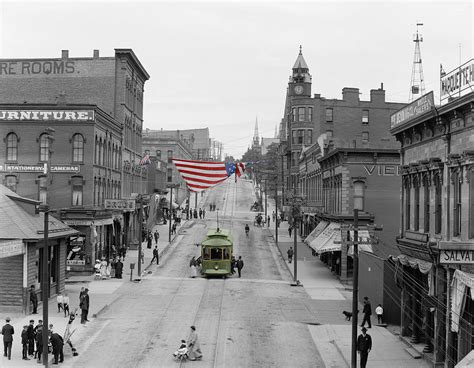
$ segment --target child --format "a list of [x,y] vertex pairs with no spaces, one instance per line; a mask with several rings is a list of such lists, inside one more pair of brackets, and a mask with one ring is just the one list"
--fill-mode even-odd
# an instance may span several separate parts
[[26,324],[24,327],[23,325],[23,330],[21,334],[22,348],[22,359],[25,360],[30,360],[28,357],[28,327]]
[[63,297],[61,293],[60,292],[57,296],[57,301],[58,313],[60,313],[63,308]]
[[172,355],[175,357],[175,358],[182,355],[187,353],[187,347],[186,342],[185,340],[181,340],[181,344],[177,351]]
[[63,304],[64,316],[66,317],[70,314],[69,309],[69,298],[66,292],[65,295],[63,297]]
[[380,303],[376,308],[375,311],[376,314],[378,319],[378,323],[381,324],[383,323],[383,308]]

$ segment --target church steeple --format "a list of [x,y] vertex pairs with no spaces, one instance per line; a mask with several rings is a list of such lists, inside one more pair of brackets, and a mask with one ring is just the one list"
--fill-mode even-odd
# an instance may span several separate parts
[[259,134],[258,129],[258,119],[256,116],[255,124],[253,140],[253,146],[259,146],[260,144]]

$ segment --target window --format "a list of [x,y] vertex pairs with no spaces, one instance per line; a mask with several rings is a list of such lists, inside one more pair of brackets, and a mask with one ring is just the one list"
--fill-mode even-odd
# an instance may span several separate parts
[[39,191],[38,200],[43,204],[47,204],[47,177],[45,176],[40,176],[38,180],[38,193]]
[[364,143],[368,143],[369,139],[369,132],[362,132],[362,142]]
[[363,110],[362,113],[362,124],[367,125],[365,124],[369,124],[369,110]]
[[364,209],[364,192],[365,184],[364,182],[359,180],[360,181],[356,181],[353,183],[354,191],[354,209],[359,209],[357,210],[363,211]]
[[333,137],[333,131],[331,130],[327,130],[326,133],[328,139],[334,138]]
[[172,150],[168,150],[167,155],[168,153],[168,163],[172,163],[173,150],[172,152]]
[[327,108],[326,111],[326,122],[333,122],[333,109],[331,108]]
[[45,162],[48,161],[49,157],[49,142],[48,135],[46,134],[44,134],[40,136],[40,160],[41,162]]
[[79,176],[74,176],[71,181],[72,191],[72,206],[82,206],[83,202],[83,178]]
[[5,178],[5,186],[14,192],[18,191],[17,190],[17,177],[14,175],[7,175]]
[[469,225],[470,232],[469,236],[470,238],[474,238],[474,169],[471,168],[471,169],[468,174],[469,180],[469,221],[470,227]]
[[292,108],[292,122],[296,122],[297,121],[296,112],[296,108]]
[[308,107],[308,120],[311,121],[312,121],[312,113],[313,109],[312,107]]
[[454,189],[453,196],[454,196],[453,201],[453,236],[461,236],[461,194],[462,182],[461,178],[463,172],[459,171],[453,174],[453,191]]
[[170,183],[173,181],[172,172],[172,168],[167,168],[167,182]]
[[16,134],[15,133],[11,133],[7,135],[7,161],[12,162],[16,162],[18,157],[17,158],[18,152],[18,139]]
[[424,177],[424,229],[424,233],[428,233],[430,229],[430,188],[428,184],[428,179]]
[[407,179],[407,182],[405,186],[405,228],[406,230],[410,229],[410,225],[411,207],[411,188]]
[[82,135],[80,134],[75,134],[72,141],[73,145],[73,162],[83,162],[84,156],[84,139]]
[[420,204],[420,188],[418,180],[416,180],[414,184],[414,221],[413,228],[415,231],[419,231],[419,224]]
[[297,144],[303,144],[304,142],[304,130],[300,129],[299,131],[298,129],[298,133]]
[[303,107],[299,107],[298,110],[298,121],[300,122],[304,122],[305,120],[305,108]]
[[296,130],[292,130],[292,144],[297,144],[297,132]]
[[312,143],[312,130],[307,130],[306,139],[306,143],[307,145],[311,145]]
[[156,156],[158,160],[161,160],[161,150],[156,150]]
[[441,199],[442,191],[441,182],[439,174],[434,177],[435,191],[435,233],[437,234],[441,233],[442,223],[442,197]]

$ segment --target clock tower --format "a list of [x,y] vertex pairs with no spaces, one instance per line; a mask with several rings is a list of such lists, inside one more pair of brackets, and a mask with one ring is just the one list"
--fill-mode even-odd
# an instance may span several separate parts
[[289,92],[290,96],[297,97],[311,97],[311,84],[312,78],[309,73],[309,69],[306,63],[302,54],[302,47],[300,44],[300,49],[299,54],[295,63],[292,70],[292,76],[290,76],[289,87]]

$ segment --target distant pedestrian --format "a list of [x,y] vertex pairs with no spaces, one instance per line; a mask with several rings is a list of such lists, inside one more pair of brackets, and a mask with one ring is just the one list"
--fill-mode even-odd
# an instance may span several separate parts
[[199,218],[202,219],[202,216],[203,212],[201,208],[199,210]]
[[116,267],[115,276],[116,278],[121,279],[122,277],[123,267],[123,263],[122,263],[119,258],[116,263]]
[[159,263],[159,255],[158,248],[156,245],[155,248],[153,250],[153,257],[150,263],[151,265],[156,258],[156,260],[157,266]]
[[203,209],[202,213],[202,217],[204,220],[206,212],[205,209]]
[[39,363],[41,363],[41,358],[43,347],[43,338],[42,334],[43,328],[43,324],[42,320],[38,320],[38,325],[34,327],[36,345],[36,349],[34,357],[35,359],[37,358]]
[[150,231],[149,233],[148,231],[147,236],[147,248],[150,249],[152,248],[152,245],[153,237]]
[[32,356],[34,355],[35,347],[35,339],[34,324],[34,320],[30,320],[27,329],[28,349],[28,355]]
[[197,276],[197,260],[196,262],[195,257],[193,257],[190,262],[191,276],[192,278],[196,278]]
[[291,263],[292,263],[292,259],[294,254],[293,247],[292,249],[291,245],[287,252],[288,258],[288,262]]
[[270,227],[270,217],[268,214],[267,219],[267,227]]
[[194,218],[197,219],[198,215],[198,213],[195,207],[194,212]]
[[291,224],[288,228],[289,237],[291,238],[292,234],[292,228]]
[[370,302],[367,296],[365,296],[363,302],[364,306],[363,308],[363,312],[364,316],[361,325],[361,327],[364,327],[366,321],[368,324],[368,328],[371,328],[371,322],[370,317],[372,313],[371,306]]
[[13,339],[14,329],[10,322],[11,321],[10,317],[6,317],[6,324],[2,327],[1,334],[3,335],[4,351],[4,356],[9,358],[7,359],[11,361],[11,352]]
[[53,351],[54,360],[53,364],[63,363],[64,359],[63,349],[64,343],[63,338],[57,333],[52,333],[50,339]]
[[273,222],[275,222],[276,218],[275,210],[274,212],[273,210],[272,215]]
[[30,300],[32,304],[33,308],[33,310],[32,314],[37,314],[38,298],[36,294],[35,287],[34,285],[31,285],[30,290]]
[[238,271],[239,279],[241,276],[241,271],[244,266],[244,263],[241,256],[240,255],[236,263],[236,264]]
[[367,330],[364,326],[361,330],[362,332],[363,333],[358,336],[357,343],[357,350],[360,356],[360,368],[366,368],[367,361],[369,352],[371,351],[372,347],[372,341],[371,336],[366,333],[368,331]]
[[159,230],[155,230],[154,235],[155,243],[157,246],[158,242],[160,235],[158,231]]
[[233,257],[232,255],[231,260],[231,274],[235,274],[235,269],[237,265],[237,262],[234,255]]
[[190,360],[194,361],[194,360],[203,358],[202,357],[202,353],[200,348],[200,344],[198,339],[198,335],[197,335],[195,326],[191,326],[191,331],[187,344],[189,349],[189,353],[188,355]]
[[127,249],[125,245],[124,244],[121,248],[121,253],[122,259],[124,262],[125,258]]
[[21,335],[22,349],[22,359],[25,360],[30,360],[27,355],[28,355],[28,325],[24,325],[23,328]]
[[69,316],[70,313],[69,308],[69,297],[67,293],[65,293],[63,297],[63,307],[64,315],[65,317]]
[[63,308],[63,296],[60,292],[57,296],[57,304],[58,312],[56,313],[60,313]]
[[79,295],[79,303],[80,303],[82,299],[82,295],[84,294],[85,288],[86,287],[81,287],[81,289]]
[[378,320],[378,324],[383,324],[383,308],[381,304],[380,304],[376,307],[375,311]]
[[79,306],[81,309],[81,323],[85,325],[85,322],[89,322],[88,318],[88,314],[90,305],[89,295],[88,292],[88,288],[85,288],[81,298],[81,301]]

